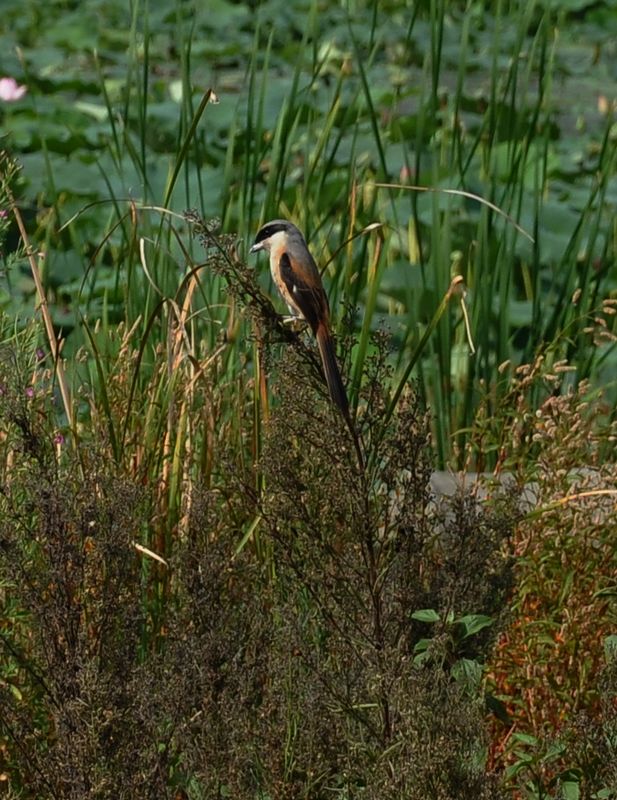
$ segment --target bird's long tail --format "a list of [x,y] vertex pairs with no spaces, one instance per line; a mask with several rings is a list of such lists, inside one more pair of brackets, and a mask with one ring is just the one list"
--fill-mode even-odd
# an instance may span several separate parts
[[336,354],[333,339],[329,331],[326,326],[322,324],[318,328],[315,334],[321,357],[326,380],[331,398],[335,405],[339,408],[346,419],[349,419],[349,403],[336,358]]

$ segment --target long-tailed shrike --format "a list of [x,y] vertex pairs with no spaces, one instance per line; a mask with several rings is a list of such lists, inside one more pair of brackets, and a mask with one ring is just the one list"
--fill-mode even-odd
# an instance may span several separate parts
[[337,362],[334,343],[330,328],[329,304],[324,290],[319,271],[302,234],[296,226],[286,220],[274,220],[262,225],[249,252],[253,253],[263,250],[269,253],[272,278],[294,317],[305,319],[316,338],[331,399],[347,419],[349,415],[349,404]]

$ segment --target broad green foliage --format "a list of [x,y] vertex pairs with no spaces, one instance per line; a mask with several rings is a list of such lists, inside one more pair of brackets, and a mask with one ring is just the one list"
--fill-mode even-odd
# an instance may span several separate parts
[[[601,311],[603,301],[617,290],[613,218],[617,200],[612,86],[616,17],[612,3],[547,4],[538,2],[484,3],[326,3],[306,0],[260,3],[124,3],[116,0],[41,4],[5,1],[0,26],[0,71],[28,85],[25,97],[0,109],[11,149],[23,163],[20,193],[34,239],[46,255],[44,278],[51,294],[54,320],[68,338],[66,353],[85,340],[81,320],[141,321],[141,334],[160,297],[174,297],[185,272],[190,236],[183,222],[162,212],[163,205],[179,213],[191,207],[223,219],[224,226],[246,240],[266,217],[290,216],[306,231],[319,262],[325,266],[333,309],[342,301],[359,306],[362,334],[353,375],[360,375],[369,331],[385,325],[394,333],[394,366],[412,368],[436,415],[435,444],[440,460],[451,458],[473,418],[479,380],[500,392],[496,369],[504,360],[530,361],[539,347],[575,362],[577,379],[590,376],[615,396],[614,318]],[[475,355],[470,354],[459,304],[452,302],[420,352],[415,349],[455,275],[461,273],[465,281]],[[229,318],[221,282],[202,276],[208,306],[199,317],[200,336],[212,342]],[[33,285],[17,263],[2,277],[4,309],[31,310]],[[468,196],[416,192],[411,187],[464,190],[496,204],[510,220]],[[383,226],[346,244],[348,238],[372,222]],[[218,103],[199,104],[210,87]],[[514,227],[515,220],[535,239],[533,243]],[[239,364],[243,336],[233,344]],[[405,185],[397,190],[378,187],[383,182]]]

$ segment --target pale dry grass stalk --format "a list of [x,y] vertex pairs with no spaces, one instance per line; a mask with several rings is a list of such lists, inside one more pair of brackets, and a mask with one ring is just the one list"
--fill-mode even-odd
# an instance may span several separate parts
[[45,255],[37,254],[30,242],[20,210],[9,187],[5,188],[10,207],[17,224],[26,252],[32,275],[36,288],[38,300],[38,307],[41,313],[50,350],[54,363],[56,375],[69,427],[74,435],[74,440],[76,435],[74,414],[70,390],[67,382],[61,355],[61,343],[56,336],[42,279],[37,256],[42,259]]

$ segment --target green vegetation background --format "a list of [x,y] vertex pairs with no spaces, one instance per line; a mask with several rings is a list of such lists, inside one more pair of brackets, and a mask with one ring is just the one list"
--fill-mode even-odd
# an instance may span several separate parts
[[[178,791],[193,797],[445,796],[458,784],[471,796],[611,797],[615,779],[605,769],[616,749],[610,659],[615,624],[614,427],[617,391],[615,213],[616,2],[269,2],[4,2],[0,22],[0,72],[28,88],[20,100],[0,102],[4,149],[19,159],[20,173],[2,160],[3,468],[2,550],[4,783],[18,796],[116,796],[123,779],[134,795]],[[264,263],[243,266],[248,242],[266,218],[291,217],[305,232],[323,273],[338,327],[341,358],[371,469],[358,478],[344,433],[327,409],[310,348],[285,338],[258,292],[272,290]],[[443,520],[428,502],[428,474],[432,465],[511,471],[519,487],[534,480],[541,513],[523,520],[517,507],[477,509],[462,496]],[[37,259],[30,261],[11,214],[12,192]],[[201,242],[183,212],[194,207],[209,221]],[[479,698],[486,695],[496,716],[489,734]],[[336,471],[317,445],[331,437]],[[218,718],[218,734],[186,721]],[[182,676],[174,686],[163,680],[165,661]],[[151,750],[134,740],[140,724],[149,732]],[[459,710],[454,727],[441,724],[451,706]],[[159,698],[158,714],[146,715],[149,696]],[[226,744],[225,729],[239,737],[237,749]],[[274,721],[262,728],[260,702]],[[70,663],[73,678],[56,675]]]

